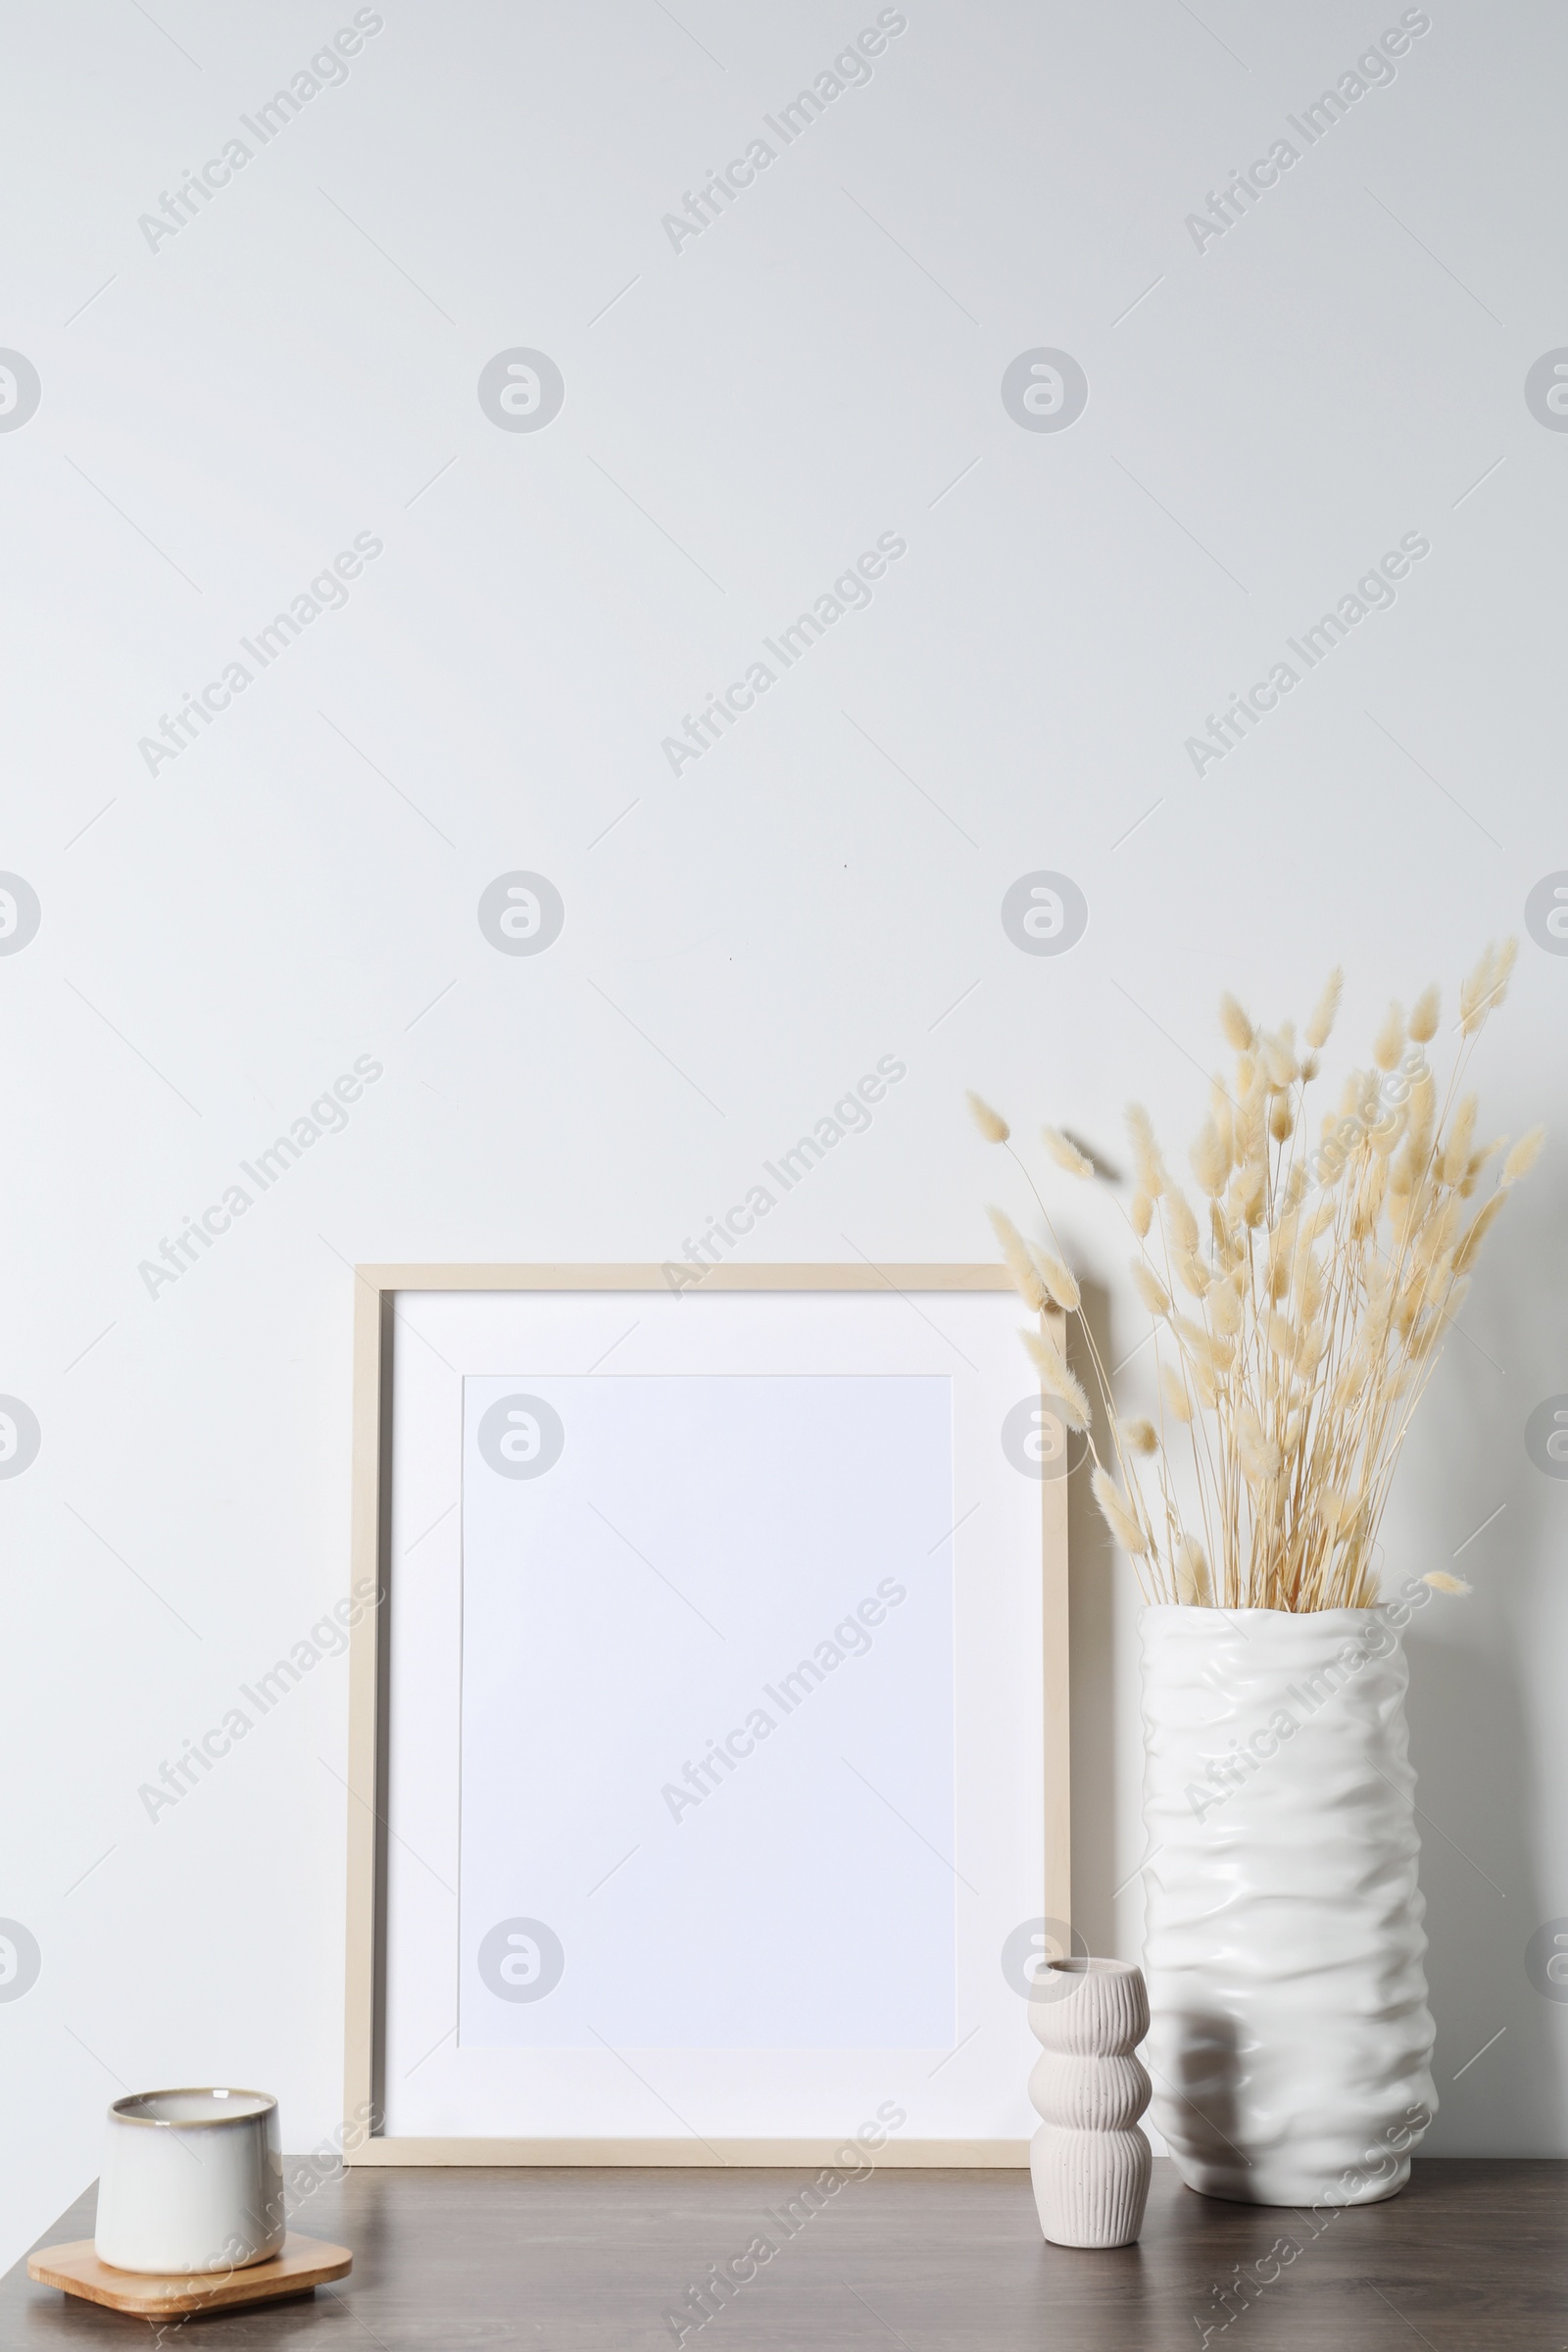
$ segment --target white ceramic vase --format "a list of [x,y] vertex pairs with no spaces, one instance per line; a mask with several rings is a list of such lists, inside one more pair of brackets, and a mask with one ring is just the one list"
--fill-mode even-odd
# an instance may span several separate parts
[[1153,2116],[1189,2187],[1239,2201],[1298,2206],[1361,2204],[1394,2194],[1408,2180],[1410,2155],[1436,2111],[1415,1820],[1404,1710],[1407,1669],[1397,1631],[1383,1608],[1306,1613],[1164,1605],[1143,1611],[1147,1964]]
[[1030,2097],[1043,2120],[1031,2142],[1031,2174],[1043,2233],[1054,2244],[1104,2249],[1129,2244],[1139,2235],[1151,2178],[1152,2147],[1136,2121],[1150,2102],[1151,2079],[1133,2052],[1149,2031],[1150,2013],[1143,1973],[1136,1965],[1097,1957],[1054,1961],[1037,1978],[1029,2008],[1030,2026],[1044,2048],[1030,2079]]

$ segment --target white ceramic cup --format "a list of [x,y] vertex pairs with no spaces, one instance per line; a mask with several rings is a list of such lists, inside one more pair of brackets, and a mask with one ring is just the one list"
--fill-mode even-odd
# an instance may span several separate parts
[[107,2143],[98,2198],[94,2248],[109,2266],[133,2273],[186,2276],[247,2267],[277,2254],[284,2241],[283,2177],[276,2100],[268,2094],[240,2089],[187,2087],[123,2097],[109,2108]]

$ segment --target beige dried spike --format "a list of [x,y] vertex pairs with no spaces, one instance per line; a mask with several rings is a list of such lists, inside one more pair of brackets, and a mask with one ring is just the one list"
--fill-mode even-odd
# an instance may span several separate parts
[[1036,1245],[1029,1244],[1030,1253],[1042,1283],[1054,1302],[1065,1312],[1078,1312],[1081,1301],[1079,1285],[1073,1275],[1058,1259]]
[[1221,995],[1219,1003],[1219,1019],[1222,1032],[1227,1042],[1238,1054],[1245,1054],[1250,1052],[1254,1041],[1253,1025],[1237,999],[1230,991]]
[[1057,1400],[1070,1427],[1077,1432],[1087,1431],[1091,1416],[1088,1400],[1080,1385],[1047,1335],[1041,1331],[1025,1329],[1021,1336],[1044,1389]]
[[1009,1217],[1000,1208],[991,1206],[987,1212],[1003,1253],[1008,1272],[1021,1298],[1035,1313],[1044,1312],[1049,1302],[1048,1296],[1028,1248]]
[[1055,1162],[1068,1173],[1082,1180],[1092,1178],[1094,1174],[1094,1163],[1055,1127],[1044,1126],[1041,1131],[1043,1141]]
[[1286,1024],[1279,1033],[1262,1039],[1262,1057],[1270,1088],[1277,1092],[1292,1087],[1299,1077],[1299,1065],[1294,1051],[1294,1042],[1290,1033],[1290,1025]]
[[1166,1188],[1166,1179],[1160,1152],[1149,1114],[1142,1104],[1134,1102],[1127,1107],[1127,1122],[1134,1150],[1139,1187],[1152,1199],[1158,1199]]
[[1229,1172],[1230,1155],[1214,1119],[1210,1117],[1200,1131],[1190,1150],[1190,1161],[1200,1190],[1211,1199],[1222,1193]]
[[1337,965],[1329,976],[1305,1030],[1305,1041],[1309,1049],[1321,1049],[1327,1042],[1339,1010],[1344,981],[1343,969]]
[[1210,1333],[1184,1315],[1172,1318],[1172,1326],[1192,1361],[1203,1365],[1217,1375],[1222,1375],[1229,1371],[1235,1356],[1235,1344],[1222,1336]]
[[1408,1035],[1413,1042],[1424,1044],[1431,1041],[1439,1024],[1441,1001],[1439,987],[1431,983],[1418,997],[1412,1009],[1408,1025]]
[[1005,1120],[976,1093],[971,1090],[966,1092],[965,1099],[975,1125],[988,1142],[1000,1145],[1009,1142],[1010,1130]]
[[1461,986],[1459,1000],[1462,1032],[1467,1037],[1476,1034],[1484,1022],[1491,999],[1497,955],[1490,943]]
[[1374,1061],[1379,1069],[1390,1073],[1396,1065],[1404,1049],[1405,1029],[1402,1008],[1396,1002],[1392,1002],[1375,1037],[1372,1050]]
[[1141,1259],[1135,1258],[1130,1262],[1133,1280],[1145,1306],[1153,1317],[1162,1318],[1169,1315],[1171,1307],[1170,1298],[1153,1273]]
[[1445,1185],[1456,1185],[1468,1172],[1478,1110],[1477,1097],[1472,1091],[1462,1099],[1450,1119],[1438,1163],[1438,1172]]
[[1176,1254],[1173,1261],[1175,1274],[1183,1289],[1194,1298],[1201,1299],[1208,1292],[1213,1278],[1209,1270],[1196,1253]]
[[1453,1269],[1456,1276],[1466,1274],[1473,1264],[1481,1244],[1499,1214],[1508,1197],[1507,1190],[1499,1186],[1473,1219],[1454,1254]]
[[1544,1145],[1545,1132],[1544,1127],[1537,1126],[1520,1139],[1508,1153],[1500,1173],[1499,1186],[1509,1187],[1527,1175],[1536,1164]]
[[1143,1556],[1150,1549],[1150,1540],[1115,1482],[1102,1467],[1097,1466],[1092,1475],[1092,1487],[1096,1500],[1114,1539],[1133,1557]]
[[1187,1605],[1212,1605],[1212,1589],[1209,1565],[1201,1544],[1192,1535],[1183,1535],[1176,1556],[1178,1599]]
[[1179,1188],[1172,1186],[1164,1198],[1164,1223],[1172,1248],[1185,1255],[1196,1251],[1199,1242],[1199,1226],[1192,1207]]

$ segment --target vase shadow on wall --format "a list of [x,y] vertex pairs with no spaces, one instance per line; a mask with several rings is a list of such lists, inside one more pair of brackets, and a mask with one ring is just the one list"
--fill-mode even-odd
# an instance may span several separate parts
[[1439,2039],[1435,2072],[1443,2105],[1429,2144],[1431,2153],[1513,2156],[1558,2151],[1568,2083],[1552,2004],[1527,1973],[1527,1945],[1542,1924],[1568,1912],[1568,1879],[1554,1871],[1543,1882],[1539,1858],[1551,1854],[1555,1808],[1546,1801],[1554,1761],[1541,1730],[1543,1684],[1523,1669],[1529,1642],[1547,1624],[1560,1570],[1568,1483],[1547,1476],[1526,1450],[1525,1424],[1542,1397],[1568,1386],[1550,1304],[1568,1232],[1568,1184],[1548,1159],[1541,1186],[1522,1187],[1497,1230],[1496,1252],[1411,1434],[1417,1449],[1396,1493],[1386,1585],[1441,1565],[1474,1584],[1471,1598],[1437,1597],[1417,1611],[1404,1640],[1412,1661],[1408,1712],[1430,1943],[1427,1968]]
[[[1540,1842],[1526,1706],[1516,1676],[1495,1656],[1426,1638],[1419,1619],[1407,1639],[1415,1647],[1409,1707],[1412,1760],[1416,1768],[1429,1944],[1426,1965],[1439,2038],[1437,2081],[1442,2101],[1434,2153],[1516,2155],[1530,2148],[1550,2149],[1561,2127],[1562,2076],[1557,2046],[1525,1970],[1525,1944],[1545,1913],[1530,1858]],[[1515,2032],[1488,2050],[1488,2039],[1512,2023]],[[1516,2054],[1522,2028],[1528,2034],[1524,2055]]]

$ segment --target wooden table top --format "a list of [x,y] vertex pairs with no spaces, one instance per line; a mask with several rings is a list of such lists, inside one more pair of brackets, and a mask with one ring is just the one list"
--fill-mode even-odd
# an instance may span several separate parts
[[[353,2249],[353,2276],[302,2302],[164,2328],[162,2352],[270,2352],[295,2346],[455,2352],[650,2352],[677,2341],[669,2313],[710,2352],[1544,2352],[1568,2348],[1568,2163],[1427,2159],[1402,2195],[1374,2207],[1317,2216],[1225,2204],[1184,2190],[1168,2161],[1156,2162],[1144,2239],[1131,2249],[1090,2254],[1043,2244],[1024,2172],[879,2172],[815,2204],[801,2193],[813,2176],[803,2172],[359,2170],[327,2182],[290,2216],[295,2225]],[[148,2327],[27,2281],[24,2261],[0,2280],[0,2347],[133,2344]],[[687,2294],[731,2262],[746,2278],[704,2325]],[[90,2236],[95,2198],[89,2190],[38,2242]],[[760,2239],[775,2249],[764,2262],[746,2250]]]

